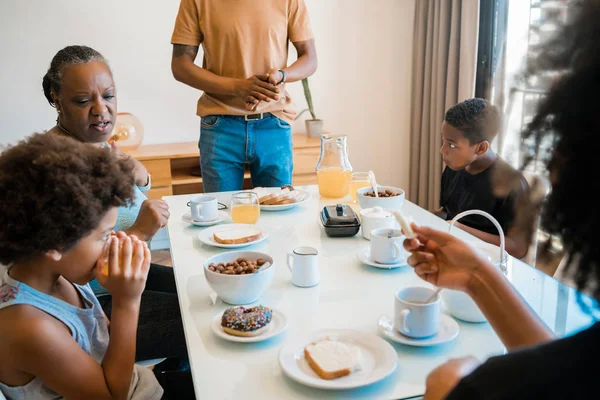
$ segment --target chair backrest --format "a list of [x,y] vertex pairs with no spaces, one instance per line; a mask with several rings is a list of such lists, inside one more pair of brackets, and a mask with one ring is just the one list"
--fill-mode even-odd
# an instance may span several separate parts
[[[549,194],[551,187],[550,183],[547,178],[529,171],[523,171],[523,175],[527,181],[531,191],[531,199],[535,204],[539,204],[544,201],[545,197]],[[536,260],[538,240],[538,233],[540,216],[538,214],[535,218],[535,225],[533,231],[533,236],[527,254],[520,260],[534,267],[536,264]]]

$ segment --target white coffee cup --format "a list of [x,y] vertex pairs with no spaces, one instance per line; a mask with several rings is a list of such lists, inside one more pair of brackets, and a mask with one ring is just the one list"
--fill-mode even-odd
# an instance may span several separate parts
[[396,294],[395,299],[394,324],[394,328],[403,335],[415,338],[422,338],[432,336],[438,332],[440,321],[441,300],[439,295],[431,302],[425,303],[433,294],[434,290],[423,287],[410,287],[399,290]]
[[310,247],[299,247],[287,254],[287,264],[288,268],[292,274],[292,283],[297,286],[302,287],[309,287],[317,285],[320,280],[320,275],[318,267],[318,253],[317,249]]
[[218,218],[218,202],[217,197],[210,195],[199,195],[192,198],[188,204],[190,208],[191,212],[192,219],[195,221],[202,222],[212,221]]
[[401,262],[405,259],[405,256],[403,246],[404,237],[401,230],[397,229],[392,229],[385,228],[381,229],[372,230],[370,237],[370,252],[371,260],[381,264],[393,264]]

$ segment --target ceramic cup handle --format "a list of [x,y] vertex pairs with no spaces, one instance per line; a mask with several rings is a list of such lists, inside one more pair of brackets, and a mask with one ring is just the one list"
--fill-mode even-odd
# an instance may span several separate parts
[[402,252],[402,248],[401,247],[398,243],[394,242],[393,244],[395,253],[393,258],[396,259],[397,259],[401,256]]
[[408,309],[405,309],[401,311],[400,316],[401,323],[401,327],[404,333],[409,334],[410,334],[410,329],[408,328],[407,319],[408,315],[412,312]]
[[287,256],[287,266],[291,273],[293,273],[293,255],[288,253]]

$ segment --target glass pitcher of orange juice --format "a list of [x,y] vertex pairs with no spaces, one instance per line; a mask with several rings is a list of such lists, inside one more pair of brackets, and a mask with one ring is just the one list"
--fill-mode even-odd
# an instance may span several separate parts
[[348,159],[347,144],[347,135],[332,135],[322,134],[321,141],[320,156],[316,167],[317,179],[320,195],[324,197],[335,198],[341,198],[348,195],[352,171],[352,167]]

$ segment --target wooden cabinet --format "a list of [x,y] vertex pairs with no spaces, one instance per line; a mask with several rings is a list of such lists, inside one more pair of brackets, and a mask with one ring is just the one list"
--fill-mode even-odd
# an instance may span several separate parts
[[[150,199],[159,199],[163,196],[203,192],[202,180],[199,163],[199,151],[196,142],[144,145],[135,150],[126,152],[131,156],[142,162],[152,176],[152,187],[148,194]],[[320,138],[308,138],[305,134],[294,134],[293,139],[293,154],[294,160],[293,185],[299,185],[316,184],[316,176],[315,169],[320,151]],[[248,170],[245,174],[244,185],[245,189],[253,188]]]

